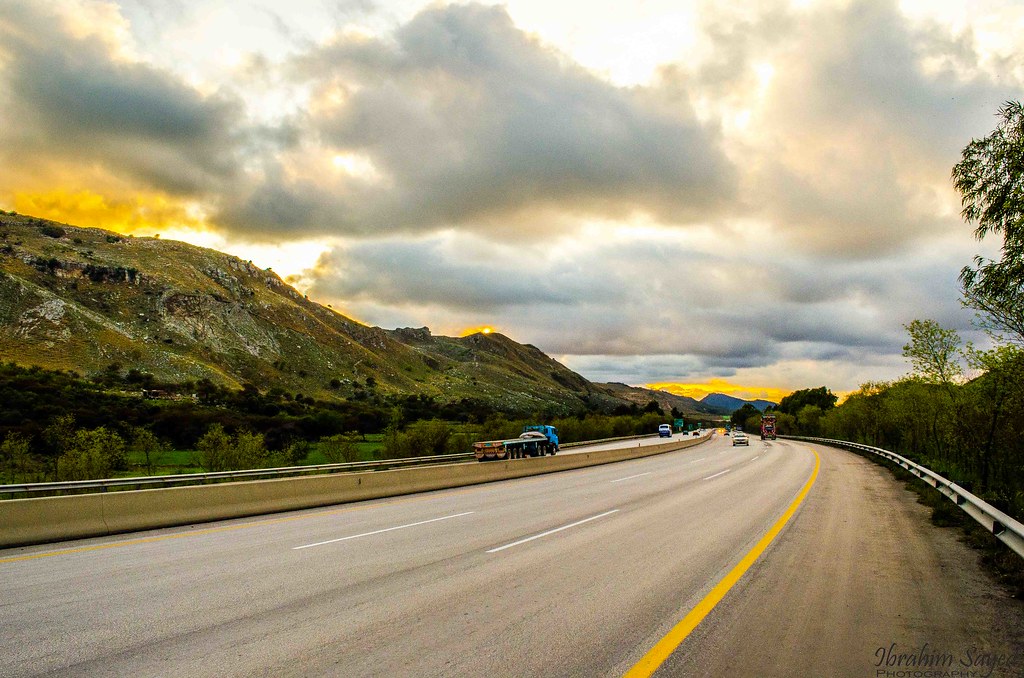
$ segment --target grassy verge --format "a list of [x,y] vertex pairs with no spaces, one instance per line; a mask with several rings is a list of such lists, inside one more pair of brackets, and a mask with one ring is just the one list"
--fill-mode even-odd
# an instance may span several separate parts
[[[381,452],[383,448],[383,434],[366,434],[365,440],[357,442],[356,445],[359,457],[356,461],[372,461],[382,459]],[[307,456],[299,465],[314,465],[331,463],[326,458],[320,451],[318,443],[313,443],[311,452]]]

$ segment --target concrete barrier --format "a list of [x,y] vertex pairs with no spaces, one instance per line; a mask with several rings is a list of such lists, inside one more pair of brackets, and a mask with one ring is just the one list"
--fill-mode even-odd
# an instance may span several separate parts
[[0,548],[137,531],[339,504],[532,476],[640,458],[691,447],[707,440],[710,434],[701,437],[642,447],[634,446],[584,453],[492,462],[427,466],[381,471],[310,476],[253,481],[0,501]]

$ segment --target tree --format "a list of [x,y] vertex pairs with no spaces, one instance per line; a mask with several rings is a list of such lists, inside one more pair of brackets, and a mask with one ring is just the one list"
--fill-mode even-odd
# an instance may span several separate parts
[[1000,425],[1012,431],[1001,447],[1005,457],[1017,457],[1017,464],[1007,464],[1018,469],[1024,467],[1019,444],[1014,444],[1018,438],[1019,426],[1005,426],[1005,420],[1010,417],[1012,412],[1020,412],[1024,403],[1024,351],[1014,346],[1002,346],[988,351],[972,351],[969,357],[973,366],[983,371],[983,375],[971,383],[972,389],[977,390],[982,406],[984,426],[980,432],[984,437],[979,450],[979,480],[982,489],[987,489],[991,482],[993,459],[997,454],[996,438]]
[[819,422],[823,412],[821,408],[816,405],[809,404],[804,406],[796,413],[796,418],[797,424],[802,435],[817,435],[819,431]]
[[153,475],[153,458],[162,451],[163,447],[158,438],[148,429],[140,427],[135,427],[132,431],[129,449],[134,452],[138,452],[144,455],[148,475]]
[[264,434],[247,431],[239,431],[229,448],[228,463],[228,468],[234,470],[264,467],[269,459],[269,455],[265,442]]
[[344,434],[337,434],[321,438],[318,444],[320,452],[329,463],[351,463],[359,460],[359,451],[357,445],[358,433],[349,432]]
[[451,428],[448,423],[437,419],[418,422],[415,426],[410,428],[409,433],[412,439],[412,456],[426,456],[444,454],[447,450],[447,444],[452,432]]
[[48,427],[43,431],[42,436],[43,440],[51,455],[58,457],[64,452],[71,443],[75,432],[75,423],[74,416],[70,414],[63,414],[54,418]]
[[[779,411],[776,415],[776,430],[778,434],[789,435],[808,435],[810,434],[817,435],[817,431],[811,432],[803,431],[799,428],[796,416],[788,413]],[[760,420],[755,425],[755,430],[758,430],[760,426]]]
[[905,326],[910,336],[910,342],[903,347],[903,356],[911,360],[914,373],[927,383],[940,384],[948,390],[963,378],[961,340],[956,330],[942,328],[938,323],[932,320],[915,320]]
[[942,425],[939,419],[943,417],[946,421],[964,422],[964,407],[959,386],[963,379],[963,371],[961,362],[964,358],[960,336],[955,330],[943,328],[934,320],[915,320],[905,326],[910,336],[910,342],[903,347],[903,356],[911,360],[913,371],[913,377],[921,382],[939,386],[946,395],[952,411],[944,416],[936,413],[933,424],[935,444],[942,447],[944,438],[948,438],[951,457],[962,458],[970,446],[969,438],[974,434],[965,426],[955,426],[947,436],[937,433]]
[[74,416],[70,414],[63,414],[54,418],[48,427],[44,429],[41,436],[45,447],[44,454],[53,460],[53,475],[56,480],[60,478],[60,460],[71,444],[75,433],[75,423]]
[[382,452],[385,458],[404,458],[412,456],[412,450],[409,436],[405,433],[399,430],[394,426],[390,426],[385,429],[382,442]]
[[25,474],[30,461],[31,439],[18,432],[9,432],[0,446],[0,455],[7,469],[7,477],[11,483],[16,483],[18,478],[22,478]]
[[645,413],[651,413],[662,414],[663,411],[659,403],[655,400],[652,400],[641,410]]
[[288,442],[281,455],[288,465],[300,465],[308,456],[314,447],[310,441],[303,439],[295,439]]
[[199,440],[196,446],[199,453],[199,463],[208,471],[213,472],[225,470],[230,453],[231,443],[230,437],[220,424],[216,423],[211,425],[207,431]]
[[975,268],[963,267],[960,278],[965,305],[980,312],[987,327],[997,332],[1007,332],[1014,343],[1024,343],[1024,107],[1020,102],[1008,101],[999,110],[997,128],[987,137],[973,140],[963,151],[961,161],[953,167],[952,176],[955,188],[961,194],[964,220],[976,225],[975,236],[980,240],[991,234],[1003,236],[1002,258],[998,261],[975,257]]
[[748,422],[756,417],[759,424],[761,412],[750,403],[745,403],[741,408],[731,414],[730,421],[733,426],[739,426],[742,428],[749,428]]
[[113,471],[123,469],[126,465],[124,440],[117,434],[101,426],[94,429],[76,431],[65,452],[61,455],[60,472],[61,478],[69,480],[84,480],[110,477]]
[[826,412],[835,407],[838,397],[825,387],[798,390],[782,398],[778,407],[778,412],[797,416],[803,408],[809,405],[816,407],[822,412]]

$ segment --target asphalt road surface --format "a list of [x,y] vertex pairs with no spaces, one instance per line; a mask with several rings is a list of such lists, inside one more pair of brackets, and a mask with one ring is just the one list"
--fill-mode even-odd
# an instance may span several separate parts
[[976,555],[957,541],[955,533],[930,526],[926,510],[882,469],[848,452],[784,441],[751,440],[750,447],[732,447],[727,437],[717,436],[699,446],[650,458],[532,478],[309,511],[44,546],[0,550],[0,675],[135,676],[618,676],[626,673],[712,591],[793,505],[821,457],[817,479],[789,521],[760,557],[657,670],[656,676],[880,676],[900,654],[948,653],[960,661],[1003,656],[1005,664],[981,669],[974,675],[1020,675],[1024,611],[979,571]]
[[[612,449],[621,449],[627,447],[643,447],[663,444],[674,441],[684,441],[698,438],[690,433],[675,433],[669,438],[664,438],[656,435],[632,440],[625,440],[595,443],[570,447],[563,447],[557,454],[571,454]],[[703,436],[713,435],[713,429],[703,429]]]

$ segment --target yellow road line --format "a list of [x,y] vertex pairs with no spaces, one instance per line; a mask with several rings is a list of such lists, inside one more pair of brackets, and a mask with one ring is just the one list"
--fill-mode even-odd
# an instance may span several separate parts
[[722,580],[678,623],[660,640],[625,674],[623,678],[648,678],[657,670],[722,599],[757,559],[779,533],[801,504],[816,480],[820,465],[820,457],[816,451],[811,450],[815,457],[815,466],[809,479],[788,509],[764,536]]

